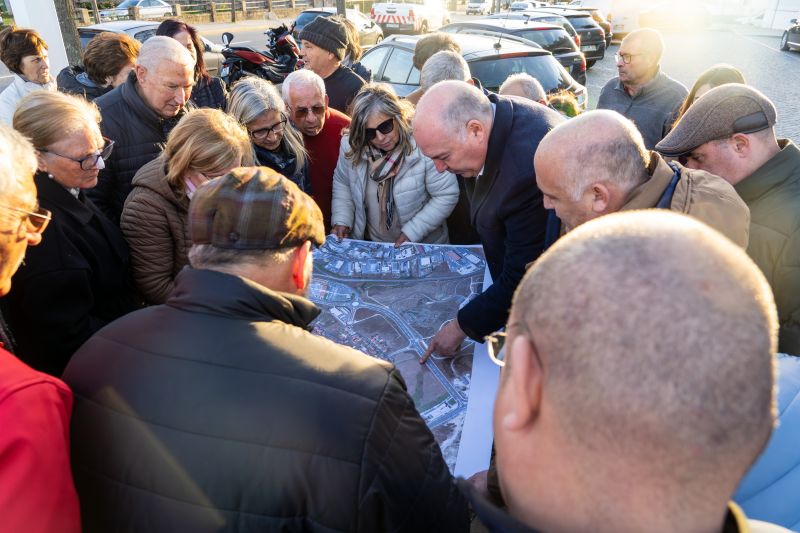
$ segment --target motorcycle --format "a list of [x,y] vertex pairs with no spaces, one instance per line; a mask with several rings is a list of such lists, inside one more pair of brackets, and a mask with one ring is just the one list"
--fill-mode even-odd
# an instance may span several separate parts
[[228,88],[244,76],[251,75],[257,76],[276,84],[282,83],[288,74],[302,66],[299,60],[299,47],[291,33],[292,28],[282,25],[264,32],[268,37],[268,51],[259,51],[251,47],[237,46],[231,46],[234,37],[232,33],[226,31],[222,36],[222,41],[225,47],[222,51],[224,60],[220,70],[220,77],[226,84]]

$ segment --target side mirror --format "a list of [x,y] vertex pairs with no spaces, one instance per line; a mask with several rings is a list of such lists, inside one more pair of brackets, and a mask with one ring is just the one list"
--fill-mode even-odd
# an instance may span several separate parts
[[789,21],[793,24],[797,24],[798,23],[798,19],[796,18],[794,18]]
[[375,23],[373,20],[370,20],[369,23],[369,27],[371,28],[375,27],[376,24]]
[[224,34],[223,32],[221,39],[223,43],[226,47],[229,47],[233,39],[233,34],[229,32],[225,32]]

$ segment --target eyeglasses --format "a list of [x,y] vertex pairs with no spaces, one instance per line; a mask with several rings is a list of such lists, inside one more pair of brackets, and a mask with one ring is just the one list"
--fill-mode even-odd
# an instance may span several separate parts
[[23,231],[29,233],[42,234],[52,218],[52,213],[48,210],[37,206],[33,212],[10,206],[0,204],[0,208],[25,215],[20,219],[20,225],[17,230],[17,234],[21,235]]
[[307,107],[293,109],[293,113],[296,120],[304,120],[311,111],[318,116],[323,116],[326,110],[326,106],[322,105],[316,105],[309,108]]
[[484,337],[484,341],[486,345],[488,355],[492,361],[500,367],[504,367],[506,363],[506,353],[504,349],[507,337],[507,331],[520,325],[527,335],[528,340],[534,347],[534,352],[540,367],[543,366],[534,342],[533,337],[525,322],[518,321],[508,325],[504,331],[498,331]]
[[394,128],[394,118],[390,118],[385,121],[381,123],[375,128],[365,128],[365,139],[369,141],[373,140],[379,131],[382,135],[386,135],[392,132]]
[[281,118],[279,122],[268,128],[264,128],[256,130],[251,131],[250,134],[254,139],[259,140],[263,140],[269,137],[270,133],[281,134],[287,121],[287,117],[281,115]]
[[104,161],[109,157],[113,149],[115,142],[103,137],[106,144],[99,154],[92,154],[83,158],[77,159],[42,148],[37,148],[38,152],[48,153],[79,163],[82,170],[92,170],[96,168],[100,159]]
[[614,55],[615,59],[615,60],[618,64],[622,59],[623,64],[630,64],[633,57],[639,56],[643,54],[618,53]]

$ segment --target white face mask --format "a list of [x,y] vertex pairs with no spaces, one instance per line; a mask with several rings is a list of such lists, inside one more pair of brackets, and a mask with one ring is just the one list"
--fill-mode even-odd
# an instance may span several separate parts
[[186,186],[186,194],[190,201],[196,189],[196,187],[194,183],[189,179],[184,177],[184,181]]

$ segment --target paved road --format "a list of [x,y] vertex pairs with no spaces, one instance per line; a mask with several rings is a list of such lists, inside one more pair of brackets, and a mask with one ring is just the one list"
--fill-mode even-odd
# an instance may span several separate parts
[[[661,67],[666,73],[690,87],[705,69],[717,63],[727,62],[742,70],[748,83],[762,91],[773,100],[778,110],[778,120],[777,129],[779,136],[787,137],[800,142],[800,52],[781,52],[777,49],[778,37],[763,37],[740,34],[733,31],[713,31],[701,35],[683,34],[665,34],[665,52]],[[589,70],[587,81],[590,97],[590,108],[595,106],[602,86],[617,73],[613,57],[619,47],[613,44],[605,59]]]

